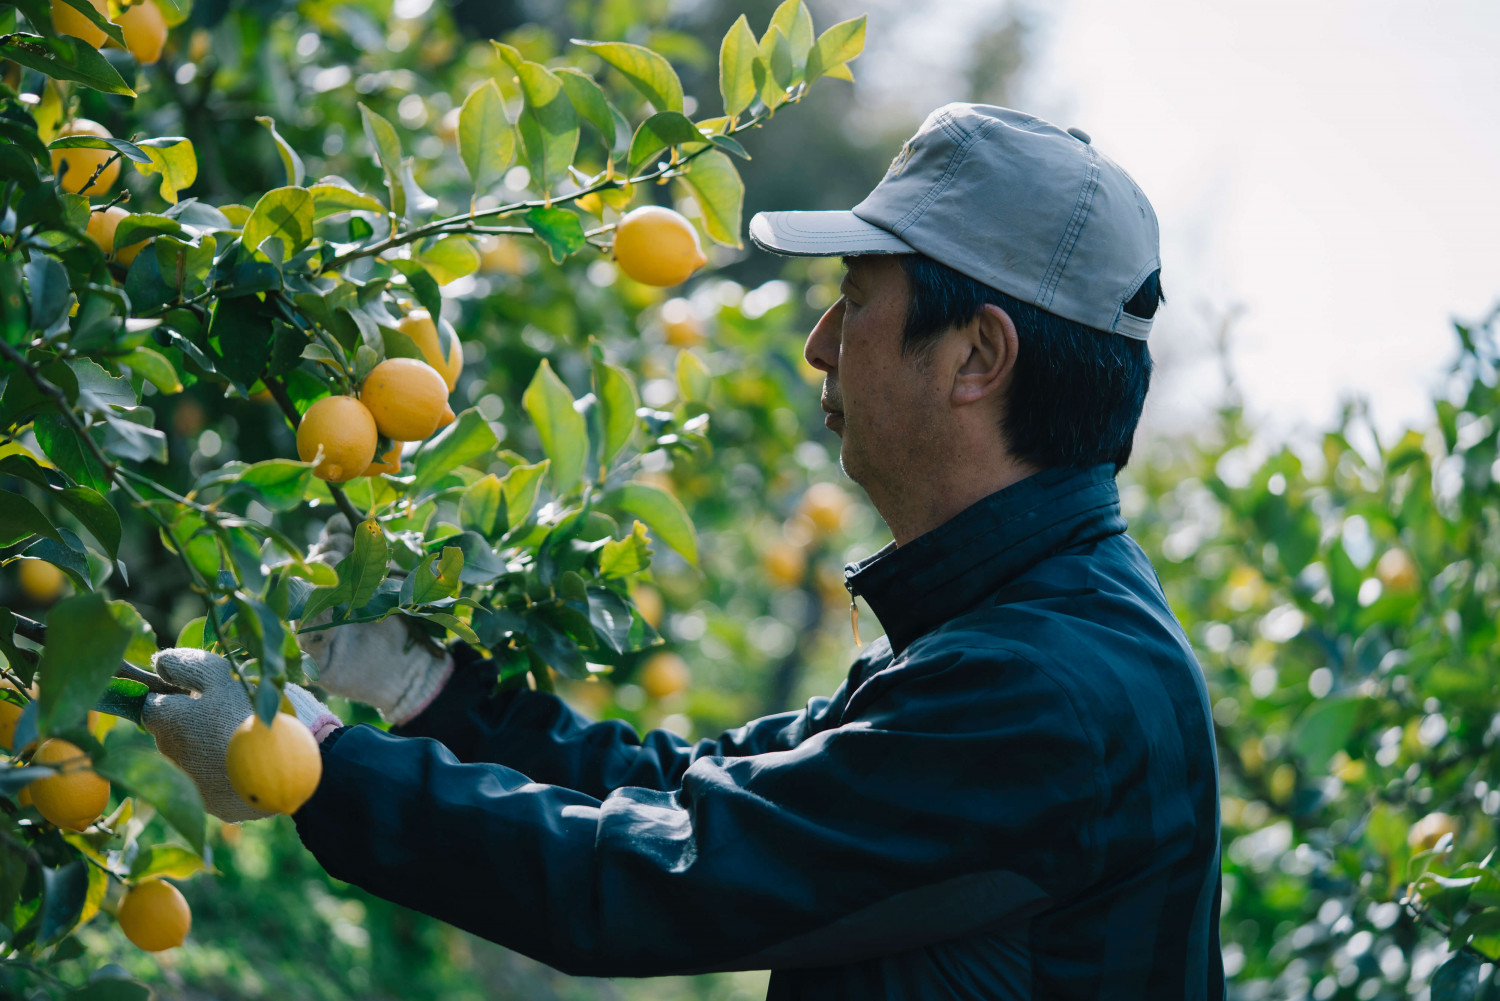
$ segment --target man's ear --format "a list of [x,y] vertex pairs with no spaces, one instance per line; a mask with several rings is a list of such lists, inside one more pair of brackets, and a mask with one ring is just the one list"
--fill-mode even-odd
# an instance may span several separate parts
[[1007,388],[1015,368],[1019,347],[1018,336],[1014,322],[1006,311],[994,304],[985,304],[977,318],[962,331],[964,358],[954,378],[953,401],[956,405],[967,405],[979,402]]

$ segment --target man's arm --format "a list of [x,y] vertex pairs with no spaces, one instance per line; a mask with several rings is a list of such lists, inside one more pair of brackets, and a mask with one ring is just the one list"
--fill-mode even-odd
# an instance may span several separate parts
[[700,756],[685,769],[674,792],[624,787],[601,799],[494,764],[462,764],[437,741],[395,737],[364,726],[340,730],[325,746],[323,783],[295,819],[302,839],[330,874],[575,974],[647,976],[721,969],[788,968],[854,961],[977,932],[1072,893],[1097,874],[1092,832],[1099,808],[1094,749],[1068,701],[1046,677],[1026,664],[997,663],[993,652],[947,651],[939,662],[907,670],[850,723],[814,734],[789,749],[741,757]]
[[693,761],[703,756],[730,757],[788,749],[825,723],[827,715],[840,697],[814,699],[805,710],[768,716],[714,738],[691,743],[666,730],[653,730],[642,736],[622,720],[591,722],[555,695],[519,688],[492,695],[494,675],[487,661],[465,646],[453,649],[454,672],[441,693],[420,715],[390,731],[400,736],[433,738],[448,748],[460,762],[500,764],[518,770],[535,781],[565,787],[599,799],[624,786],[666,791],[676,787]]

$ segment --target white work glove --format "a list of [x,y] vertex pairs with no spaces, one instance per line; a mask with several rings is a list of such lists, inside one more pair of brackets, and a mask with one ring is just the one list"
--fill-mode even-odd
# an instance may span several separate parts
[[[174,648],[158,652],[152,662],[161,679],[195,694],[154,694],[147,697],[141,713],[141,725],[155,737],[160,752],[183,769],[197,784],[207,811],[224,820],[235,823],[271,815],[252,808],[234,791],[226,772],[226,751],[232,734],[254,711],[241,683],[233,677],[229,661],[215,654],[195,648]],[[320,737],[343,724],[304,688],[288,683],[284,690],[299,720]]]
[[[357,623],[298,634],[300,648],[318,665],[319,684],[330,692],[374,707],[392,724],[406,723],[428,706],[441,690],[454,669],[447,652],[435,652],[413,637],[399,615],[374,623]],[[334,566],[352,552],[353,538],[347,518],[339,513],[330,518],[309,558]],[[332,620],[330,609],[300,626],[321,625]]]

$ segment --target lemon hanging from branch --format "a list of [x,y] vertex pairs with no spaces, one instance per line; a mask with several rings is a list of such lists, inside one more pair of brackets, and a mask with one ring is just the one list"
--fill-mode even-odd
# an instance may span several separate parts
[[235,792],[251,806],[266,812],[291,814],[301,807],[316,789],[321,777],[321,758],[317,742],[310,730],[293,715],[278,711],[270,727],[253,715],[244,720],[229,739],[226,755],[226,773]]
[[186,900],[176,887],[162,880],[152,879],[131,888],[122,898],[117,911],[117,920],[126,937],[139,948],[153,953],[182,945],[191,927],[191,911]]
[[376,422],[370,411],[358,400],[345,396],[331,396],[315,402],[303,416],[296,433],[298,455],[304,461],[318,461],[313,474],[328,482],[340,483],[361,475],[374,459],[378,441]]
[[641,283],[661,287],[673,286],[682,283],[707,262],[694,227],[685,217],[673,210],[658,206],[643,206],[628,213],[618,223],[614,245],[614,254],[619,267],[628,276]]
[[381,435],[397,441],[420,441],[453,420],[455,416],[448,404],[448,386],[441,374],[425,362],[411,358],[393,358],[382,362],[373,369],[362,385],[360,400],[372,415]]
[[34,781],[28,786],[34,805],[43,817],[60,828],[76,831],[85,830],[103,812],[109,801],[110,783],[92,770],[90,760],[83,750],[70,742],[54,738],[45,741],[39,746],[33,758],[33,763],[54,768],[58,774]]

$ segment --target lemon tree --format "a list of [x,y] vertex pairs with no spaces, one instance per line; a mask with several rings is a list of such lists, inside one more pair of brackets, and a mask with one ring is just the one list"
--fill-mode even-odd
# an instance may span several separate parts
[[[338,75],[262,73],[264,61],[366,51],[374,3],[339,18],[315,4],[265,25],[252,12],[196,11],[184,0],[107,4],[26,1],[0,5],[0,443],[0,562],[24,570],[36,614],[0,609],[8,756],[0,765],[0,990],[59,996],[85,991],[93,932],[109,913],[142,949],[174,948],[188,934],[190,915],[171,879],[233,868],[208,850],[233,840],[206,821],[194,786],[133,727],[88,720],[136,718],[146,693],[165,684],[149,670],[151,654],[165,644],[206,646],[230,659],[256,710],[238,739],[275,745],[230,768],[270,808],[292,810],[309,791],[303,753],[277,739],[281,686],[308,679],[295,637],[325,611],[335,625],[401,614],[427,643],[467,642],[491,653],[500,683],[550,687],[637,668],[662,639],[632,599],[634,583],[663,558],[691,574],[700,556],[694,522],[647,456],[701,454],[707,442],[709,369],[684,353],[674,400],[647,394],[637,325],[618,322],[650,307],[656,286],[686,282],[708,264],[704,246],[739,246],[744,188],[736,168],[754,131],[801,102],[821,77],[845,77],[863,42],[863,18],[816,32],[800,0],[783,4],[758,36],[742,17],[708,58],[664,33],[654,49],[603,10],[589,38],[562,41],[531,25],[496,41],[463,43],[449,27],[412,46],[415,19],[396,26],[358,80]],[[588,272],[614,305],[615,323],[543,343],[530,326],[475,332],[464,320],[481,278],[523,265],[534,273],[482,315],[552,313],[546,324],[564,333],[555,282]],[[354,553],[336,568],[306,560],[307,542],[334,509],[358,526]],[[203,110],[232,94],[262,113],[206,160],[205,123],[234,129]],[[334,90],[318,135],[299,120],[296,87],[309,97]],[[681,664],[658,661],[652,692],[679,698],[688,684]],[[509,352],[528,360],[506,416],[481,403],[510,388]],[[674,62],[710,66],[688,94]],[[235,181],[246,162],[272,165],[254,187]],[[403,51],[427,76],[377,63]],[[197,442],[189,463],[174,450],[183,435]],[[488,372],[462,363],[490,351]],[[263,90],[292,78],[293,92]]]

